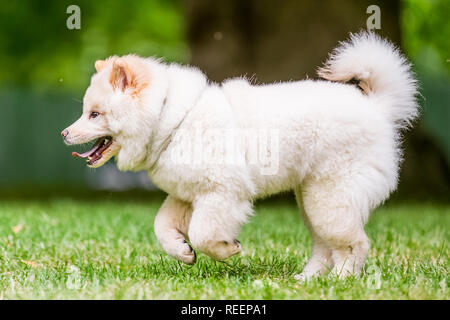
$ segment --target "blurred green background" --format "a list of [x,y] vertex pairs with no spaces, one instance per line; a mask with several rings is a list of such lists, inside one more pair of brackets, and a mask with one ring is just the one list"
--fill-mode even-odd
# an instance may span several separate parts
[[[152,188],[144,173],[119,173],[112,162],[96,171],[87,169],[82,161],[71,158],[71,149],[63,144],[58,132],[77,119],[81,111],[83,94],[94,71],[94,61],[115,54],[135,53],[144,56],[162,57],[167,61],[197,64],[212,80],[220,81],[228,77],[245,75],[252,76],[258,82],[265,82],[316,77],[314,71],[324,60],[328,52],[341,40],[365,27],[368,16],[366,12],[367,5],[376,4],[381,7],[381,28],[378,32],[402,47],[412,62],[421,86],[422,117],[414,129],[405,135],[406,160],[402,172],[398,197],[447,199],[450,191],[450,135],[449,131],[450,117],[450,0],[361,1],[357,0],[331,1],[255,1],[158,0],[136,1],[2,1],[0,8],[0,169],[0,188],[4,190],[27,188],[84,187],[109,189]],[[74,3],[81,8],[81,30],[68,30],[66,8]]]

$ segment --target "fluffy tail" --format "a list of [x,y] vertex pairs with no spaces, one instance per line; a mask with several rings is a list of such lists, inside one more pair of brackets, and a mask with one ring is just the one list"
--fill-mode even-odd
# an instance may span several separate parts
[[417,82],[414,77],[410,65],[406,59],[393,44],[372,33],[363,32],[356,34],[352,34],[349,40],[341,43],[331,54],[324,66],[318,70],[319,77],[333,81],[346,82],[354,79],[359,81],[359,85],[368,96],[380,98],[386,106],[383,110],[392,121],[399,127],[409,127],[414,119],[418,116],[418,107],[416,99],[417,92]]

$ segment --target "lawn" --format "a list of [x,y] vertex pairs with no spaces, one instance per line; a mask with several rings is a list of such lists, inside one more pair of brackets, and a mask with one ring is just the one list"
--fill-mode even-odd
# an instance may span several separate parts
[[371,250],[362,277],[342,280],[326,276],[304,283],[297,283],[292,276],[300,272],[310,254],[310,237],[301,220],[293,201],[281,200],[265,201],[257,204],[255,217],[244,228],[240,238],[243,246],[243,253],[224,262],[216,262],[199,253],[195,266],[185,265],[165,255],[156,240],[153,230],[153,219],[163,199],[162,195],[133,198],[102,193],[89,197],[65,195],[46,198],[30,197],[25,200],[17,197],[0,200],[0,298],[5,299],[241,299],[449,299],[449,258],[450,204],[388,204],[375,211],[366,229],[371,240]]

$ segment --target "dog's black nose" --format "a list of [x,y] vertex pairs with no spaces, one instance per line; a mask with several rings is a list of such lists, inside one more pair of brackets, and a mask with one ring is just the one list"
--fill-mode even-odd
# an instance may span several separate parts
[[61,132],[61,136],[64,138],[66,138],[67,134],[68,136],[69,131],[66,129]]

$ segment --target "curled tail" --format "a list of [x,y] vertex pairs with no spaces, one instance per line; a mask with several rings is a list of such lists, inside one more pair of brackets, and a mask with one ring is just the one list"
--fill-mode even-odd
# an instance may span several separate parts
[[319,76],[330,81],[346,82],[350,80],[355,79],[359,81],[359,85],[368,96],[380,98],[385,106],[383,111],[398,127],[409,127],[414,119],[418,116],[418,107],[416,99],[417,91],[417,83],[412,72],[411,67],[407,60],[393,44],[372,33],[362,32],[357,34],[352,34],[349,40],[341,43],[331,54],[324,66],[318,70]]

